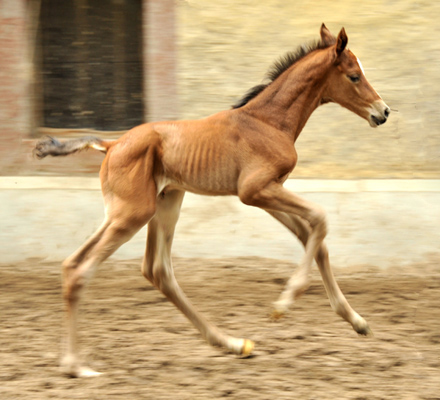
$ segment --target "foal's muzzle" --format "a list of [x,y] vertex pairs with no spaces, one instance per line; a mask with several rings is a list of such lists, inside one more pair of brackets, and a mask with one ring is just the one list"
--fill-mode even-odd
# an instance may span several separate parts
[[381,100],[374,102],[370,108],[369,109],[369,115],[370,113],[368,120],[370,124],[371,127],[376,127],[385,123],[387,120],[390,114],[390,108]]

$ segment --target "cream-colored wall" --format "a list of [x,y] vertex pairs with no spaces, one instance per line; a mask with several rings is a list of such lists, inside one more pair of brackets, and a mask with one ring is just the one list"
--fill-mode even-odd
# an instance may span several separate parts
[[26,137],[31,128],[31,110],[29,96],[30,68],[26,27],[26,0],[17,0],[15,1],[0,1],[0,176],[10,165],[19,164],[20,158],[17,153],[21,143],[21,139]]
[[336,34],[343,25],[347,30],[350,49],[361,59],[368,78],[390,107],[394,110],[387,124],[377,129],[371,129],[365,121],[336,105],[327,105],[317,110],[302,133],[298,142],[299,161],[294,177],[345,178],[373,177],[378,178],[440,178],[440,26],[438,22],[440,15],[440,3],[432,1],[390,0],[360,2],[356,1],[297,1],[265,0],[260,2],[225,0],[216,2],[207,0],[181,0],[177,2],[178,88],[181,118],[189,119],[203,117],[229,107],[251,87],[261,82],[267,69],[276,58],[304,43],[319,38],[319,26],[323,21]]

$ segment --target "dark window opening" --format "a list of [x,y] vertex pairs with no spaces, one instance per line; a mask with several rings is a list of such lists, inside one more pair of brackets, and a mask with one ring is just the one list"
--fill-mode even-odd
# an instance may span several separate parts
[[43,126],[54,128],[90,128],[100,130],[124,130],[142,123],[144,114],[142,82],[143,71],[142,54],[142,7],[141,0],[42,0],[39,25],[42,48],[42,68]]

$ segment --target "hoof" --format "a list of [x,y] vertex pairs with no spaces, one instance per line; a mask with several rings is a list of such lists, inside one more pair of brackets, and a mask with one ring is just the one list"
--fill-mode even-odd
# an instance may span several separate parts
[[254,350],[255,344],[253,341],[246,339],[244,339],[244,342],[241,353],[242,356],[249,356],[252,352]]
[[94,377],[102,375],[103,374],[87,367],[83,367],[79,369],[77,377],[80,378]]
[[72,378],[80,378],[95,377],[103,374],[88,367],[82,366],[75,364],[70,364],[63,362],[61,366],[61,371],[68,376]]
[[373,331],[370,329],[368,325],[360,329],[359,329],[355,331],[360,335],[368,337],[374,337]]
[[271,320],[273,321],[277,321],[283,318],[285,314],[284,312],[276,310],[274,310],[271,315]]

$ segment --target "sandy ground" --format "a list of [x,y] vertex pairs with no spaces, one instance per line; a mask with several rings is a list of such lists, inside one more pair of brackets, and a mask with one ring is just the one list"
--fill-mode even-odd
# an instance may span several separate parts
[[60,287],[61,278],[59,264],[36,260],[0,267],[0,347],[2,351],[0,367],[0,399],[214,399],[226,397],[238,399],[440,399],[440,269],[437,262],[406,268],[403,275],[397,267],[383,271],[372,268],[348,268],[337,271],[338,280],[351,305],[368,320],[375,334],[372,338],[358,337],[350,327],[332,312],[316,270],[310,288],[285,318],[277,322],[270,321],[271,304],[277,297],[294,266],[287,262],[258,258],[242,258],[211,260],[175,259],[176,274],[184,290],[201,311],[230,334],[255,340],[256,346],[254,357],[240,358],[208,346],[184,317],[140,276],[138,261],[108,261],[100,269],[91,284],[82,307],[81,333],[82,353],[103,376],[89,379],[69,379],[58,370],[63,314]]

